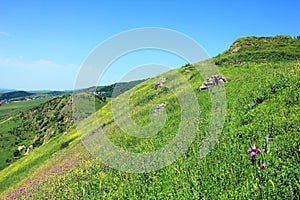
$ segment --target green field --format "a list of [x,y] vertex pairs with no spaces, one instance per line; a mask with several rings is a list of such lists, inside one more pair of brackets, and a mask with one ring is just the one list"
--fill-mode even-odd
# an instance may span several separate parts
[[7,104],[3,104],[0,108],[0,120],[1,118],[0,124],[3,119],[4,119],[12,116],[21,112],[23,112],[35,107],[36,107],[50,100],[52,98],[41,98],[43,99],[38,99],[34,100],[26,101],[15,102]]
[[[96,122],[92,116],[81,122],[77,129],[70,127],[67,134],[50,138],[48,142],[36,149],[26,157],[20,159],[0,172],[0,186],[1,198],[33,199],[300,199],[299,169],[300,159],[300,61],[300,40],[289,37],[281,36],[272,38],[259,38],[251,37],[239,39],[226,51],[213,59],[219,72],[230,80],[224,84],[226,91],[226,115],[224,127],[216,143],[204,158],[200,155],[209,140],[208,132],[213,108],[218,109],[220,102],[213,104],[208,90],[198,91],[204,80],[198,70],[206,66],[205,62],[188,65],[145,81],[116,98],[123,102],[129,93],[129,115],[137,125],[146,126],[163,114],[151,115],[157,105],[166,102],[163,111],[166,115],[166,119],[156,134],[147,138],[139,138],[130,135],[116,123],[116,119],[112,110],[112,101],[105,104],[96,114]],[[95,152],[87,150],[80,141],[79,135],[84,138],[89,134],[94,146],[105,143],[98,143],[93,130],[95,125],[100,126],[110,141],[121,149],[137,153],[145,153],[164,148],[176,138],[182,120],[185,125],[193,123],[193,119],[182,118],[183,105],[179,97],[184,96],[188,90],[181,81],[188,81],[199,105],[200,113],[197,120],[197,127],[194,131],[195,137],[189,148],[184,145],[187,138],[182,137],[175,152],[182,155],[163,168],[145,173],[131,173],[115,169],[103,160],[91,156]],[[126,107],[121,104],[118,108],[118,119],[126,121]],[[154,91],[154,85],[162,78],[167,78],[166,85]],[[119,156],[120,169],[126,169],[130,163],[122,160],[127,158]],[[188,107],[187,116],[194,116],[195,107]],[[111,150],[106,152],[109,156],[113,156],[115,152]],[[143,170],[148,166],[138,165],[137,169]],[[155,127],[150,127],[149,131],[156,131]],[[179,79],[178,73],[185,79]]]

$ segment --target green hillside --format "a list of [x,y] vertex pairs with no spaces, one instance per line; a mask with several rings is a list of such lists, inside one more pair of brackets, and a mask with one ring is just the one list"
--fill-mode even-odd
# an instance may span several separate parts
[[45,142],[51,137],[58,133],[62,133],[70,126],[71,116],[71,106],[69,106],[69,109],[65,109],[69,100],[71,99],[70,95],[68,98],[63,97],[59,97],[51,100],[39,106],[11,116],[11,117],[1,123],[0,128],[1,128],[0,139],[1,150],[0,163],[0,169],[2,169],[24,155],[29,153],[33,148],[36,148],[41,145]]
[[[84,91],[87,92],[95,92],[103,97],[109,97],[107,98],[115,97],[119,95],[132,88],[138,84],[142,83],[145,80],[135,80],[137,81],[123,82],[115,83],[110,85],[104,86],[97,86],[86,89],[82,90]],[[114,91],[114,95],[113,93]]]
[[[24,111],[17,107],[15,111],[20,111],[16,114],[12,114],[8,119],[2,121],[0,125],[0,144],[1,148],[0,161],[0,171],[4,168],[22,157],[29,154],[34,149],[44,144],[53,137],[65,133],[73,125],[72,114],[72,99],[70,94],[65,96],[57,97],[53,99],[43,99],[45,102],[40,105]],[[104,105],[106,101],[100,98],[96,98],[96,109],[98,109]],[[16,103],[12,103],[4,106],[11,109]],[[27,102],[27,104],[32,105],[32,102]],[[81,95],[87,96],[87,94],[83,94]]]
[[24,91],[14,91],[12,92],[8,92],[0,95],[0,100],[11,99],[16,98],[29,97],[34,94]]
[[[0,186],[1,198],[16,199],[181,199],[300,199],[300,181],[299,177],[300,151],[300,60],[300,40],[285,36],[259,38],[255,37],[240,38],[225,52],[213,58],[220,73],[229,80],[225,83],[227,108],[224,127],[216,144],[205,157],[201,157],[201,150],[205,148],[205,143],[214,105],[211,100],[209,90],[198,91],[204,80],[197,69],[206,66],[205,62],[188,65],[147,80],[116,98],[121,101],[130,93],[129,115],[140,126],[146,126],[165,114],[166,118],[157,134],[146,138],[130,136],[118,126],[113,115],[111,101],[96,112],[97,122],[93,120],[93,116],[81,122],[80,126],[84,132],[78,132],[84,141],[88,134],[94,136],[93,127],[96,122],[112,142],[121,149],[137,153],[147,153],[163,148],[174,140],[181,124],[183,108],[182,103],[172,91],[176,90],[183,96],[187,90],[181,82],[188,81],[199,105],[200,112],[195,137],[190,147],[178,145],[176,152],[183,155],[164,168],[146,173],[130,173],[117,170],[105,164],[105,161],[95,157],[83,145],[75,129],[70,128],[67,134],[52,137],[43,145],[33,150],[31,154],[17,161],[0,172]],[[122,121],[126,115],[126,107],[119,106],[117,116]],[[166,78],[166,83],[155,91],[154,87],[161,78]],[[151,113],[156,112],[158,105],[163,105],[156,115]],[[192,106],[187,113],[192,115],[194,111]],[[96,136],[87,139],[98,141]],[[189,124],[193,121],[183,121],[183,124]],[[185,79],[179,79],[181,74]],[[155,131],[155,127],[149,131]]]

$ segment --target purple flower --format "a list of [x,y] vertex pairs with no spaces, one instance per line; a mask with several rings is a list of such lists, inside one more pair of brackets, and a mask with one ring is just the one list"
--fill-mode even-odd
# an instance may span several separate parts
[[300,153],[300,149],[298,149],[297,152]]
[[262,152],[260,148],[257,148],[256,150],[256,154],[261,154],[261,152]]
[[256,152],[252,151],[251,153],[251,157],[255,157],[256,156]]
[[252,150],[252,148],[248,148],[247,153],[251,154]]
[[250,157],[250,161],[253,165],[255,161],[255,158],[253,156],[251,159]]
[[265,163],[261,163],[260,167],[263,171],[266,167],[266,164]]
[[178,189],[180,188],[176,187],[176,191],[180,190]]
[[226,188],[225,190],[224,188],[223,192],[227,192]]
[[106,172],[107,168],[106,164],[103,168],[103,171]]

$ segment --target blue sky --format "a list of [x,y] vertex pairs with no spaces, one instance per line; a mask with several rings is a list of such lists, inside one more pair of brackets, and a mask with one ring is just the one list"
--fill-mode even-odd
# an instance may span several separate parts
[[[99,44],[112,36],[124,31],[136,28],[149,27],[161,27],[176,30],[194,39],[207,51],[210,56],[214,56],[228,48],[237,38],[245,36],[266,36],[285,35],[296,36],[300,35],[300,27],[299,12],[300,0],[282,1],[265,1],[257,0],[247,1],[235,0],[229,1],[215,0],[205,1],[197,0],[193,1],[165,0],[153,0],[149,1],[137,0],[109,0],[87,1],[65,0],[28,0],[24,1],[10,0],[0,0],[0,88],[7,88],[33,90],[49,89],[56,90],[73,89],[80,67],[91,51]],[[122,74],[136,65],[143,64],[143,55],[140,53],[131,59],[136,59],[140,62],[130,62],[130,59],[124,59],[123,63],[119,62],[115,65],[115,69],[99,84],[108,84],[120,80]],[[149,58],[153,57],[155,63],[162,63],[172,68],[181,66],[185,61],[163,53],[158,56],[154,53],[149,56],[147,51],[144,56],[149,59],[145,63],[150,63]]]

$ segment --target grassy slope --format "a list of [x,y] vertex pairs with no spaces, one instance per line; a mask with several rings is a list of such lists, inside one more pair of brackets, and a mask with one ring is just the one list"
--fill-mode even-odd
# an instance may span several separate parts
[[[245,55],[250,55],[253,50],[240,48],[241,52],[233,53],[234,58],[227,52],[216,58],[216,62],[221,65],[217,68],[225,76],[230,77],[231,81],[226,84],[227,103],[228,107],[225,126],[217,144],[212,151],[203,159],[199,159],[199,149],[206,131],[211,108],[208,91],[197,92],[197,88],[201,85],[203,80],[197,71],[192,67],[187,67],[193,72],[185,73],[183,68],[177,70],[189,80],[196,93],[201,111],[201,118],[195,140],[186,154],[171,165],[157,171],[143,174],[131,174],[115,170],[106,166],[97,159],[90,157],[80,143],[75,142],[68,147],[68,151],[59,151],[56,158],[50,158],[46,163],[30,168],[26,167],[26,157],[0,173],[1,192],[7,189],[3,196],[11,190],[13,195],[25,198],[31,196],[38,198],[47,197],[91,199],[224,199],[232,198],[241,199],[262,199],[269,198],[288,199],[300,197],[299,168],[300,157],[297,151],[300,146],[299,130],[300,118],[299,105],[300,63],[293,58],[279,61],[271,55],[263,53],[266,45],[270,45],[266,51],[271,51],[277,49],[277,45],[266,43],[258,43],[248,38],[238,40],[240,46],[244,40],[249,41],[256,45],[262,59],[251,59]],[[171,92],[163,88],[157,91],[152,90],[159,77],[139,85],[132,96],[130,106],[138,108],[130,110],[132,117],[139,124],[144,125],[149,123],[148,109],[164,101],[168,102],[166,109],[168,116],[166,124],[158,134],[148,139],[139,139],[129,136],[121,131],[114,122],[111,113],[109,103],[96,113],[111,141],[125,149],[137,152],[146,152],[164,146],[172,139],[180,121],[180,110],[179,103]],[[35,173],[27,179],[22,178],[35,169],[55,169],[60,166],[65,166],[63,172],[50,175],[31,186],[13,191],[27,181],[37,179]],[[254,144],[260,147],[263,153],[256,156],[256,161],[254,165],[249,161],[250,155],[245,152]],[[287,47],[282,49],[285,55],[289,55],[292,50],[291,46],[300,47],[299,40],[290,39]],[[35,150],[32,159],[49,155],[49,149],[45,146]],[[85,158],[74,165],[65,163],[72,163],[67,161],[68,155],[71,156]],[[64,139],[56,138],[49,141],[48,148],[62,144]],[[22,182],[16,185],[18,181],[13,179],[19,172]],[[259,166],[261,162],[266,163],[267,169],[261,170]],[[172,77],[175,71],[171,71],[161,77]]]

